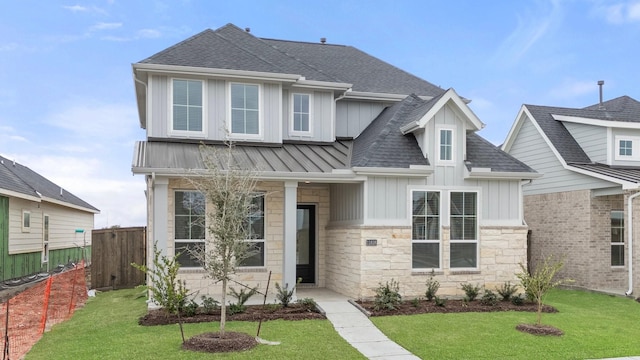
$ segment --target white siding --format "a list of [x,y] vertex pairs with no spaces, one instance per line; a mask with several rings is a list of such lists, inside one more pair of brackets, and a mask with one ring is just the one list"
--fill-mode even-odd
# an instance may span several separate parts
[[473,180],[469,179],[465,181],[465,186],[476,187],[480,187],[481,225],[504,225],[515,226],[522,225],[523,214],[521,212],[521,207],[520,180]]
[[[334,119],[333,114],[333,94],[330,92],[314,91],[315,92],[292,90],[283,90],[282,102],[283,114],[283,139],[290,140],[308,141],[329,142],[335,141],[334,129],[333,124]],[[310,111],[312,111],[311,136],[295,135],[291,134],[292,125],[291,108],[291,93],[305,93],[311,95]]]
[[351,137],[355,138],[388,106],[393,105],[389,103],[367,101],[341,100],[336,103],[336,137]]
[[[428,185],[445,186],[464,186],[464,166],[466,142],[466,122],[455,112],[451,106],[447,104],[439,111],[435,115],[426,125],[424,134],[421,138],[421,147],[426,153],[431,164],[434,165],[434,174],[428,178]],[[453,164],[440,165],[437,158],[438,154],[439,138],[439,129],[443,126],[454,129],[453,147],[453,157],[455,161]]]
[[369,225],[375,224],[381,226],[404,224],[406,225],[410,224],[409,220],[408,209],[408,185],[424,185],[426,180],[423,178],[407,178],[397,177],[369,176],[365,185],[367,200],[366,211],[366,223]]
[[[42,250],[42,212],[40,208],[39,203],[13,197],[9,197],[9,254],[13,254],[30,252]],[[30,211],[30,228],[28,232],[22,232],[22,215],[23,211]]]
[[[626,136],[635,138],[640,137],[640,130],[632,129],[612,129],[611,134],[612,137],[610,143],[612,155],[611,157],[612,161],[612,165],[623,166],[640,166],[640,161],[625,161],[615,160],[615,155],[618,150],[618,145],[616,141],[616,136]],[[640,149],[633,149],[634,153],[640,152]]]
[[517,134],[509,153],[544,176],[540,178],[534,179],[532,183],[524,186],[523,191],[525,195],[559,192],[586,189],[591,189],[607,187],[612,187],[611,183],[574,172],[565,169],[549,147],[548,147],[540,134],[528,118],[526,118]]
[[607,163],[607,129],[603,127],[597,126],[573,123],[567,122],[563,122],[564,126],[571,134],[578,143],[593,162]]
[[148,87],[149,103],[149,109],[147,117],[147,137],[168,137],[169,117],[169,103],[171,100],[168,93],[169,88],[168,83],[168,79],[166,76],[152,75],[149,79]]
[[330,221],[340,223],[362,223],[364,217],[363,206],[363,184],[330,184]]

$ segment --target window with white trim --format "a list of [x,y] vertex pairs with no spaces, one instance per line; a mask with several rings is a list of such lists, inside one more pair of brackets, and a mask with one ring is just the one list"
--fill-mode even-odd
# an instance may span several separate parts
[[618,160],[632,160],[630,161],[640,160],[640,137],[626,136],[616,136],[615,139],[615,159]]
[[27,210],[23,210],[22,213],[22,217],[21,221],[22,225],[22,232],[30,232],[31,227],[31,223],[30,218],[31,212]]
[[259,85],[254,84],[230,83],[231,103],[231,134],[256,135],[260,135],[259,93]]
[[620,210],[612,210],[611,213],[611,266],[624,266],[624,211]]
[[311,131],[311,114],[310,110],[311,96],[310,94],[293,93],[292,96],[292,132],[300,134],[300,133],[308,135]]
[[438,128],[438,156],[437,158],[439,163],[453,163],[454,159],[454,147],[453,143],[454,137],[454,130],[450,128]]
[[198,132],[202,133],[204,128],[203,121],[203,81],[196,80],[172,79],[172,132]]
[[201,267],[199,261],[193,258],[189,252],[189,249],[196,249],[205,245],[205,215],[206,203],[204,195],[197,191],[175,191],[174,196],[175,208],[174,217],[175,254],[179,254],[177,260],[183,268]]
[[478,262],[478,211],[477,192],[458,192],[452,191],[450,194],[450,268],[477,268]]
[[436,269],[440,268],[440,248],[441,244],[440,233],[440,192],[436,191],[424,191],[414,190],[412,193],[412,269]]
[[240,262],[239,266],[248,267],[260,267],[265,266],[265,223],[264,194],[258,193],[253,195],[251,202],[251,208],[246,220],[245,226],[247,227],[248,237],[247,242],[251,243],[250,252],[250,256]]

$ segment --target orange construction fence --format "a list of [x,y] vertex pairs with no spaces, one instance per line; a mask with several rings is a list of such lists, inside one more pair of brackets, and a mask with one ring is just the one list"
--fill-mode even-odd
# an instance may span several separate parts
[[3,360],[17,360],[23,358],[35,343],[41,338],[43,333],[52,326],[68,319],[72,316],[76,307],[84,305],[87,299],[84,261],[70,270],[57,274],[52,275],[0,305],[0,348]]

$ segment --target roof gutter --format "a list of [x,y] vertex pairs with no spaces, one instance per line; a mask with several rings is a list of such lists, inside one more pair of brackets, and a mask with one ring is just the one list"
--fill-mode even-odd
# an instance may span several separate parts
[[296,74],[273,73],[242,70],[197,67],[189,66],[165,65],[155,64],[137,63],[132,65],[135,70],[151,73],[158,73],[165,74],[170,73],[183,75],[202,76],[216,76],[234,78],[248,78],[256,80],[278,81],[294,83],[300,80],[301,76]]
[[628,245],[628,260],[629,266],[628,270],[629,282],[629,289],[624,293],[628,296],[632,294],[633,290],[633,211],[632,202],[634,198],[640,196],[640,192],[637,192],[628,198],[628,237],[629,240]]

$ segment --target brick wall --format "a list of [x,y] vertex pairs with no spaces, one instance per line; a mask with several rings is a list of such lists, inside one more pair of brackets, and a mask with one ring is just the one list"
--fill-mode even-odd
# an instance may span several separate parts
[[625,210],[622,195],[617,195],[593,197],[590,190],[524,196],[525,220],[532,231],[531,242],[531,261],[533,268],[545,257],[552,255],[557,259],[564,257],[565,265],[559,276],[573,280],[573,286],[597,290],[622,291],[625,286],[627,271],[626,267],[611,267],[611,255],[610,214],[611,210]]

